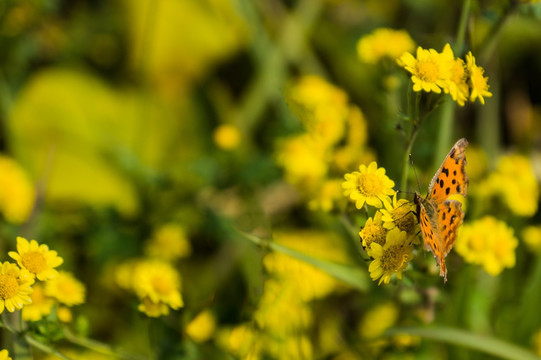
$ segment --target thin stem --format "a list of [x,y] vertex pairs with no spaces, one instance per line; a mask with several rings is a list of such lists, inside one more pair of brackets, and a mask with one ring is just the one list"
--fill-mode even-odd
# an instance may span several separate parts
[[2,327],[6,329],[13,334],[18,334],[17,330],[12,327],[8,322],[5,317],[6,315],[5,311],[0,318],[0,327]]
[[456,54],[463,54],[465,45],[465,37],[467,26],[468,19],[471,7],[471,0],[464,0],[458,27],[456,39],[454,49]]
[[518,8],[520,4],[520,1],[510,1],[509,6],[505,10],[503,14],[487,33],[485,37],[482,41],[478,49],[479,59],[479,63],[486,63],[492,55],[495,48],[499,36],[505,24],[510,17]]
[[414,327],[392,328],[387,330],[384,335],[389,337],[404,334],[412,335],[456,345],[468,348],[505,359],[516,360],[541,360],[541,358],[526,350],[513,344],[501,340],[496,338],[477,334],[453,328],[439,327]]
[[[407,181],[409,172],[409,168],[410,162],[409,157],[416,137],[421,123],[425,116],[419,119],[420,103],[421,97],[421,93],[417,91],[416,95],[415,104],[414,108],[409,110],[409,114],[414,113],[414,117],[410,117],[410,126],[408,132],[408,138],[406,143],[406,147],[403,160],[403,165],[401,181],[400,186],[401,186],[401,190],[405,191],[407,188]],[[410,100],[408,103],[412,102]]]
[[45,344],[44,344],[30,336],[31,335],[26,335],[24,338],[30,345],[46,353],[57,356],[58,357],[65,360],[73,360],[62,353]]
[[109,345],[100,342],[95,340],[77,336],[70,331],[71,330],[64,328],[64,334],[67,340],[74,344],[81,346],[93,351],[117,358],[126,359],[147,359],[144,357],[138,356],[121,351],[112,349]]

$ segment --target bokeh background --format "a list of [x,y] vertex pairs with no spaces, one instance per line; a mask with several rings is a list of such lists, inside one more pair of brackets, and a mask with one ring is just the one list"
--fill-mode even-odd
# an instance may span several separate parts
[[[0,5],[0,246],[5,262],[18,234],[47,244],[65,259],[64,266],[86,285],[86,303],[73,309],[72,332],[146,358],[175,359],[373,359],[493,359],[472,346],[459,346],[451,334],[438,340],[412,333],[393,337],[381,335],[394,326],[438,326],[487,336],[541,355],[541,284],[539,192],[541,173],[541,11],[539,4],[518,1],[234,0],[40,0],[1,0]],[[375,159],[399,188],[405,148],[401,125],[410,84],[408,74],[393,61],[368,62],[358,58],[357,41],[381,27],[406,30],[417,45],[440,51],[446,43],[454,43],[465,6],[468,10],[463,45],[456,55],[471,51],[485,71],[493,95],[482,104],[453,105],[450,121],[442,121],[438,110],[424,121],[412,149],[421,189],[411,171],[405,191],[424,191],[453,142],[464,136],[470,141],[467,171],[470,177],[470,198],[464,224],[472,229],[487,215],[511,229],[515,245],[504,251],[514,258],[497,272],[453,251],[448,258],[449,280],[444,286],[431,255],[417,248],[418,266],[403,273],[405,280],[379,286],[369,278],[368,259],[357,233],[368,217],[346,200],[340,187],[344,175]],[[137,296],[122,287],[122,265],[148,257],[162,257],[172,264],[181,276],[184,307],[156,319],[139,312]],[[70,352],[74,358],[99,358],[65,338],[40,329],[58,349]],[[331,136],[330,145],[308,144],[301,138],[313,131],[311,119],[316,112],[329,121],[318,130]],[[269,240],[288,248],[268,246]],[[478,225],[481,236],[489,230]]]

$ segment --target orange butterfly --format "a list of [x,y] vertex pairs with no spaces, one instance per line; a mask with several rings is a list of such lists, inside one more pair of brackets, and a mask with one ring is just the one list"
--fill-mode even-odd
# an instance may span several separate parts
[[447,271],[445,263],[445,258],[455,244],[458,229],[463,220],[464,214],[459,201],[449,199],[450,195],[458,194],[466,196],[468,184],[468,180],[465,170],[466,161],[465,152],[468,141],[463,138],[456,142],[431,181],[426,198],[422,198],[420,194],[416,192],[413,200],[417,206],[417,216],[424,242],[424,247],[432,252],[440,268],[440,274],[447,282]]

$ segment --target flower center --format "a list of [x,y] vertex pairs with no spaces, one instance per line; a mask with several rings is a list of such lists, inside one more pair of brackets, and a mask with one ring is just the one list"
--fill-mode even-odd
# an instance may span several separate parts
[[21,261],[24,267],[30,272],[36,274],[46,270],[47,264],[45,257],[39,252],[35,251],[31,251],[26,253],[21,256]]
[[19,289],[19,285],[17,280],[15,277],[8,275],[4,274],[0,275],[0,299],[6,300],[11,298],[15,296],[17,293]]
[[394,222],[399,229],[408,233],[412,231],[416,224],[415,216],[410,211],[409,206],[400,206],[393,210],[392,218]]
[[439,72],[439,67],[435,62],[431,61],[418,61],[416,67],[416,71],[417,75],[422,81],[429,82],[434,82],[438,79],[440,71]]
[[386,233],[386,229],[381,226],[374,224],[370,224],[372,225],[367,226],[361,230],[361,238],[365,241],[367,248],[370,248],[370,243],[375,242],[383,246],[385,242]]
[[173,287],[171,282],[166,280],[162,277],[153,277],[151,283],[154,288],[159,294],[164,295],[168,294],[173,291]]
[[382,188],[382,184],[379,178],[374,174],[362,174],[359,178],[359,183],[358,188],[360,192],[366,196],[375,196],[380,193]]
[[391,246],[383,252],[381,260],[381,266],[385,272],[394,272],[400,269],[403,265],[406,257],[402,250],[400,246]]

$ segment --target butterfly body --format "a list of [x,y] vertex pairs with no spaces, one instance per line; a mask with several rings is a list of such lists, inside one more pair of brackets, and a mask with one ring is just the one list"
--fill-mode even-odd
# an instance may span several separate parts
[[468,180],[465,170],[466,161],[465,154],[465,149],[468,143],[464,138],[457,141],[434,176],[429,186],[426,198],[415,192],[414,201],[417,207],[416,213],[420,226],[425,248],[433,253],[440,268],[440,274],[446,282],[447,271],[445,263],[445,258],[455,244],[458,229],[463,220],[464,216],[462,205],[459,201],[449,198],[457,194],[464,196],[467,194]]

